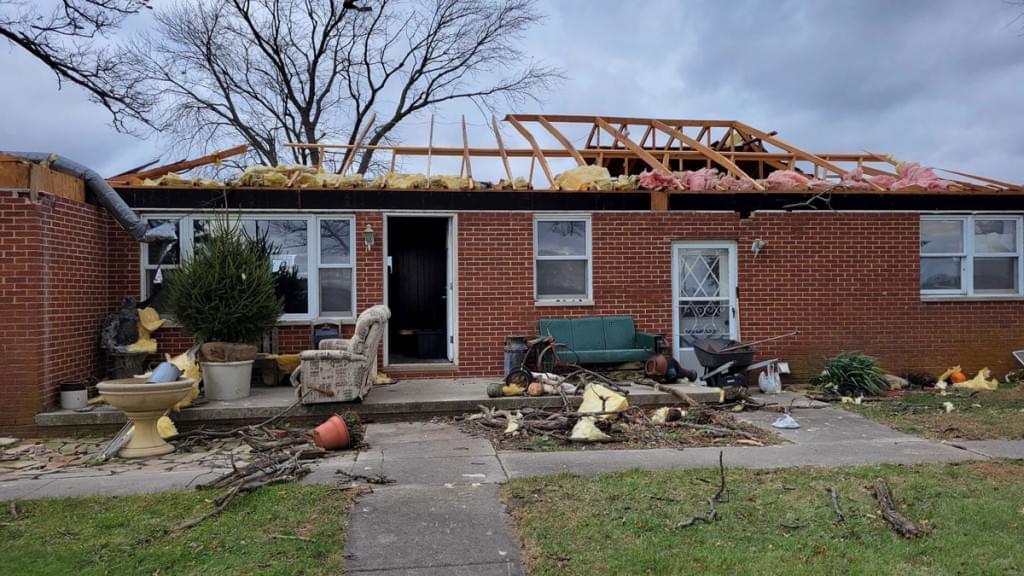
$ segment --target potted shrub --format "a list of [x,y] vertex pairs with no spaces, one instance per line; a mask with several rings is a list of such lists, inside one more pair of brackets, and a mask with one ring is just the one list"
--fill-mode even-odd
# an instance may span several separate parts
[[266,242],[247,237],[240,228],[224,219],[214,223],[212,234],[197,246],[192,256],[182,261],[175,273],[168,281],[168,304],[171,315],[181,326],[190,331],[197,343],[201,344],[200,355],[206,396],[211,399],[230,400],[248,396],[253,362],[256,355],[255,342],[274,326],[283,312],[283,303],[276,293],[275,277],[272,271]]

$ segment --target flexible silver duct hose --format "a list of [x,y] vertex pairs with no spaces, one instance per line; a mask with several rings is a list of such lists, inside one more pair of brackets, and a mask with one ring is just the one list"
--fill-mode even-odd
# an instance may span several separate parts
[[147,224],[132,210],[103,177],[91,169],[61,156],[49,153],[0,151],[1,154],[24,158],[29,161],[43,163],[53,170],[82,179],[87,189],[94,194],[101,205],[109,211],[114,218],[136,241],[148,243],[176,241],[177,237],[174,225],[169,223],[163,224],[147,230]]

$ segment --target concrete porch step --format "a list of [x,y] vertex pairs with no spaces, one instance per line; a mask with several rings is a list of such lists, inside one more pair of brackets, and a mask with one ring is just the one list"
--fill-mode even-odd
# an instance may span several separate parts
[[[448,416],[477,411],[477,405],[509,409],[528,407],[551,408],[562,406],[558,396],[499,398],[487,398],[485,391],[487,385],[497,379],[473,379],[413,379],[400,381],[394,384],[374,387],[362,402],[328,403],[298,406],[289,413],[289,420],[316,421],[340,411],[352,411],[367,419],[382,420],[422,420],[437,416]],[[235,423],[260,421],[274,416],[294,402],[295,394],[291,387],[253,387],[250,397],[235,401],[211,401],[185,409],[172,417],[177,424],[185,428],[202,424]],[[86,412],[61,410],[36,414],[35,421],[39,427],[87,427],[121,425],[125,420],[122,413],[108,406],[101,406]],[[674,405],[679,402],[673,395],[635,384],[630,388],[629,401],[631,405],[651,406]],[[716,403],[721,401],[721,389],[678,384],[673,386],[701,402]],[[573,401],[578,403],[581,398],[575,397]]]

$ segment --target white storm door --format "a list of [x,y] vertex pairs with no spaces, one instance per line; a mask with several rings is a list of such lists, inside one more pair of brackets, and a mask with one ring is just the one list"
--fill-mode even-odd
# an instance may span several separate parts
[[683,343],[683,336],[738,338],[737,275],[736,242],[680,242],[673,245],[672,273],[673,277],[673,353],[683,366],[703,374],[703,369],[697,361],[692,348]]

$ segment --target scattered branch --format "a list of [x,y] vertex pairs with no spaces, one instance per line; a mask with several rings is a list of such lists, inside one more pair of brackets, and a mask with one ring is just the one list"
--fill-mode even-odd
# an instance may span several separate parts
[[834,486],[828,488],[831,496],[832,505],[836,515],[836,523],[841,523],[845,521],[845,516],[841,509],[840,504],[838,492]]
[[684,528],[700,524],[711,524],[717,519],[718,513],[715,504],[723,501],[727,491],[723,457],[723,452],[720,450],[719,461],[719,469],[720,483],[715,495],[706,499],[709,509],[706,515],[702,516],[692,516],[678,523],[673,527],[676,529]]
[[923,534],[921,530],[911,521],[896,510],[894,500],[891,489],[886,481],[882,479],[878,479],[872,484],[871,489],[879,505],[883,518],[898,535],[910,539],[915,538]]
[[[105,107],[112,115],[115,128],[126,132],[126,121],[146,122],[145,117],[155,102],[149,95],[139,93],[120,72],[124,62],[123,55],[104,46],[104,37],[119,29],[125,19],[150,8],[150,0],[61,0],[57,2],[27,2],[19,0],[0,0],[0,37],[28,53],[51,69],[57,78],[59,88],[66,81],[85,89],[93,101]],[[54,6],[47,13],[46,5]]]

